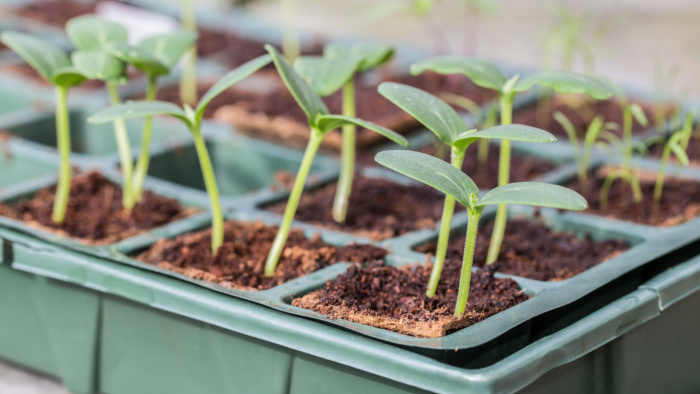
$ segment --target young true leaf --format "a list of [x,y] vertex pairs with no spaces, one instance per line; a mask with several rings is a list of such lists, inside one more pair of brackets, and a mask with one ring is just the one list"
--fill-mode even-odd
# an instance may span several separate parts
[[612,96],[608,89],[597,79],[583,75],[564,71],[547,71],[532,75],[518,81],[514,87],[514,91],[519,92],[526,91],[536,85],[540,85],[553,90],[558,93],[569,94],[585,94],[595,99],[601,100],[609,98]]
[[485,205],[518,204],[553,207],[560,209],[581,210],[588,207],[584,198],[575,192],[560,186],[534,182],[515,183],[497,187],[479,199],[479,189],[468,176],[444,161],[422,153],[409,151],[385,151],[377,154],[375,159],[378,163],[435,188],[451,196],[467,208],[469,219],[466,237],[465,249],[455,312],[456,317],[462,315],[465,311],[467,303],[471,271],[475,249],[478,224]]
[[71,54],[71,59],[74,66],[78,71],[90,79],[95,79],[107,81],[121,82],[125,77],[125,64],[116,57],[106,52],[97,50],[98,51],[79,51]]
[[105,20],[94,15],[84,15],[73,18],[66,23],[66,32],[72,42],[79,51],[89,51],[104,50],[109,43],[117,42],[126,43],[128,39],[128,34],[126,29],[122,26],[116,23]]
[[28,63],[47,81],[51,83],[55,83],[53,76],[57,70],[71,66],[70,60],[63,50],[56,46],[48,42],[24,33],[11,31],[7,31],[0,34],[0,40]]
[[426,59],[410,65],[410,71],[412,75],[417,75],[429,70],[443,74],[465,74],[475,85],[492,90],[501,91],[507,79],[499,70],[490,63],[482,60],[457,56],[443,56]]
[[[393,141],[407,146],[408,142],[404,137],[382,127],[347,115],[330,115],[327,108],[320,98],[302,79],[274,47],[267,45],[265,46],[286,86],[307,116],[311,130],[308,144],[288,200],[279,229],[267,259],[264,274],[271,277],[275,272],[279,258],[286,242],[312,162],[326,134],[335,128],[346,125],[358,125],[387,137]],[[352,142],[354,152],[354,134]],[[343,160],[345,164],[346,157],[344,156]]]
[[158,35],[147,38],[137,44],[139,49],[148,53],[169,69],[172,69],[182,57],[186,51],[194,45],[197,39],[197,33],[189,30],[184,30],[176,32]]
[[[216,254],[223,241],[223,217],[217,184],[213,168],[206,144],[202,136],[201,129],[202,118],[186,103],[183,109],[169,102],[153,101],[141,101],[139,102],[130,102],[104,109],[89,118],[88,123],[105,123],[120,119],[143,117],[150,117],[156,115],[167,114],[181,120],[189,129],[193,137],[207,192],[209,196],[212,214],[212,253]],[[268,64],[270,60],[266,55],[250,61],[223,77],[210,91],[206,97],[207,101],[203,100],[197,108],[203,112],[208,104],[216,95],[244,77],[249,75]]]
[[154,57],[148,52],[141,48],[131,46],[125,43],[116,42],[108,44],[107,50],[115,56],[125,62],[131,64],[145,74],[153,77],[161,75],[166,75],[170,73],[170,68]]

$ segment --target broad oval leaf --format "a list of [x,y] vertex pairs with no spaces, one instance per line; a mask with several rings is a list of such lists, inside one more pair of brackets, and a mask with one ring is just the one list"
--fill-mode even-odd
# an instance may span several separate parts
[[66,23],[66,32],[72,42],[78,50],[85,51],[104,50],[109,42],[114,42],[127,43],[128,35],[127,31],[124,27],[117,23],[103,19],[95,15],[84,15],[73,18]]
[[83,82],[88,78],[75,68],[71,66],[67,66],[54,71],[52,75],[52,83],[55,85],[65,87],[71,87],[79,84]]
[[340,115],[334,115],[321,115],[316,118],[316,126],[324,133],[348,124],[353,124],[375,132],[387,138],[400,145],[407,147],[409,146],[409,141],[403,136],[391,130],[371,122],[362,120],[362,119]]
[[480,206],[506,204],[513,204],[539,206],[571,210],[582,210],[587,209],[588,205],[584,197],[572,190],[562,186],[538,182],[518,182],[497,187],[488,192],[475,206]]
[[15,52],[34,68],[37,72],[49,82],[54,83],[52,76],[57,70],[71,66],[70,61],[68,57],[62,49],[50,43],[30,35],[23,33],[11,31],[7,31],[0,34],[0,39],[4,44]]
[[612,96],[609,90],[598,79],[583,75],[564,71],[545,71],[530,76],[520,80],[514,86],[513,91],[518,92],[527,91],[535,85],[540,85],[553,90],[558,93],[571,94],[585,94],[595,99],[606,99]]
[[138,47],[134,47],[124,43],[110,43],[107,47],[109,52],[123,61],[133,65],[147,75],[153,76],[166,75],[170,73],[170,69],[159,60],[156,58],[150,55],[150,53]]
[[557,140],[551,133],[534,127],[516,124],[498,126],[482,130],[467,132],[460,135],[454,141],[469,144],[478,139],[501,139],[513,141],[531,142],[538,143],[545,143],[556,142]]
[[109,123],[119,119],[127,119],[158,115],[170,115],[179,119],[186,123],[189,127],[192,125],[185,112],[178,106],[169,102],[159,101],[129,101],[125,103],[103,109],[88,118],[88,123],[96,124]]
[[378,89],[380,94],[411,115],[436,134],[441,141],[451,146],[459,134],[467,130],[467,126],[463,119],[458,115],[456,111],[443,101],[433,95],[415,87],[389,82],[381,83]]
[[389,45],[366,43],[356,43],[351,45],[330,43],[324,49],[324,57],[331,58],[352,58],[357,57],[361,59],[357,71],[363,71],[377,67],[389,61],[394,56],[394,48]]
[[264,55],[249,61],[228,73],[213,85],[204,95],[196,107],[196,114],[197,122],[201,120],[207,106],[213,98],[236,83],[246,78],[269,63],[271,59],[269,55]]
[[295,62],[294,67],[301,77],[308,82],[312,90],[317,94],[323,97],[332,94],[341,88],[349,81],[353,78],[356,71],[361,60],[359,57],[341,58],[331,58],[316,56],[306,56],[298,58]]
[[191,30],[183,30],[172,33],[158,35],[147,38],[140,42],[137,47],[150,54],[168,68],[171,69],[176,65],[185,52],[194,45],[198,37],[197,33]]
[[125,79],[125,63],[120,60],[115,56],[109,53],[102,51],[79,51],[72,53],[71,58],[73,65],[76,69],[90,79],[96,79],[106,81],[115,81]]
[[320,115],[324,115],[329,113],[328,109],[319,96],[304,82],[302,78],[279,52],[272,45],[266,44],[265,48],[270,55],[281,77],[288,89],[307,116],[310,123],[316,119]]
[[475,84],[481,87],[498,91],[500,92],[506,82],[506,77],[494,66],[490,63],[482,60],[457,56],[441,56],[423,60],[413,64],[409,67],[412,75],[417,75],[427,70],[433,71],[442,74],[464,74]]
[[381,151],[375,157],[376,162],[386,167],[417,180],[453,197],[464,206],[471,208],[479,196],[479,191],[475,183],[463,172],[445,161],[423,153],[403,150],[404,151]]

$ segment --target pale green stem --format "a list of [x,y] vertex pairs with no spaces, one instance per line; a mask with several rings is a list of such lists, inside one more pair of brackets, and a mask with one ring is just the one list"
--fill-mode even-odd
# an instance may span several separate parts
[[478,162],[480,169],[486,167],[482,167],[486,165],[488,159],[489,147],[490,141],[487,139],[480,139],[478,143]]
[[671,150],[667,145],[664,149],[656,180],[653,198],[654,198],[652,209],[652,219],[657,217],[664,184],[665,172],[668,161],[670,157]]
[[622,169],[626,171],[630,171],[632,152],[632,112],[626,107],[623,114],[623,156]]
[[264,274],[269,277],[274,275],[278,262],[280,256],[284,248],[304,187],[314,158],[320,146],[325,134],[318,129],[312,128],[311,135],[293,186],[283,215],[283,219],[267,259]]
[[294,62],[301,52],[300,46],[300,42],[297,23],[298,13],[298,0],[282,0],[283,34],[283,54],[290,64],[294,64]]
[[[197,46],[193,45],[187,52],[185,56],[180,82],[180,96],[182,103],[192,106],[196,105],[197,97],[196,72],[197,66]],[[197,31],[197,27],[195,15],[195,0],[181,0],[181,21],[183,28],[189,29],[195,32]]]
[[53,206],[52,219],[57,225],[61,225],[64,221],[70,192],[71,176],[70,155],[71,151],[69,113],[67,105],[68,87],[56,86],[55,90],[56,94],[56,118],[57,146],[60,157],[59,177]]
[[607,209],[607,204],[609,191],[614,181],[619,178],[627,182],[632,189],[634,201],[639,205],[642,201],[642,197],[641,188],[637,179],[631,172],[623,169],[618,170],[620,171],[613,172],[607,175],[601,187],[600,196],[600,209],[603,210]]
[[[341,170],[332,210],[332,215],[334,220],[339,223],[345,223],[350,195],[351,194],[355,169],[356,126],[351,124],[343,125],[342,134]],[[343,99],[342,110],[344,116],[355,117],[355,103],[354,82],[352,78],[345,84],[343,91]]]
[[[494,226],[487,256],[486,264],[490,264],[494,262],[498,259],[505,231],[507,218],[507,205],[501,203],[497,208],[497,212],[494,222]],[[511,147],[510,141],[505,139],[501,141],[499,164],[498,185],[502,186],[509,183]],[[506,125],[511,124],[512,120],[513,95],[502,95],[500,99],[501,109],[501,124]]]
[[211,160],[204,140],[200,130],[201,125],[197,124],[191,128],[191,132],[194,138],[195,146],[203,176],[205,183],[206,190],[209,196],[212,216],[212,252],[215,256],[224,239],[223,226],[223,215],[221,207],[218,188]]
[[455,316],[461,316],[465,311],[467,305],[473,259],[475,250],[478,225],[484,207],[476,207],[468,209],[469,219],[466,235],[465,247],[463,259],[463,263],[460,278],[459,287],[455,312]]
[[[133,198],[134,204],[140,200],[142,194],[144,181],[147,174],[150,163],[150,150],[149,152],[152,130],[152,116],[147,116],[145,119],[142,133],[141,150],[135,169],[133,179]],[[156,97],[156,76],[149,76],[146,94],[146,101],[154,101]]]
[[[123,187],[122,200],[124,208],[128,211],[132,209],[135,202],[133,198],[132,185],[133,164],[130,145],[126,125],[124,119],[117,119],[113,121],[115,137],[119,154],[122,174],[123,179],[122,183]],[[112,105],[117,105],[121,102],[116,84],[111,82],[106,82],[110,97],[110,101]]]
[[[426,293],[426,297],[434,297],[436,292],[443,268],[450,236],[451,222],[455,205],[455,199],[449,195],[446,195],[442,214],[441,223],[436,252],[434,265],[433,265]],[[451,161],[453,166],[461,170],[462,165],[465,153],[465,150],[459,150],[453,146],[451,154]]]

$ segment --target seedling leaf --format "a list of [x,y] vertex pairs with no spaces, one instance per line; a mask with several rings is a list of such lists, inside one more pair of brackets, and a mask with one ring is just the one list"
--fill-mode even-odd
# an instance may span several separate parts
[[27,34],[13,31],[0,33],[0,40],[28,63],[43,77],[49,82],[54,83],[52,76],[57,70],[71,66],[68,56],[60,48],[50,43]]
[[471,131],[460,134],[455,140],[455,142],[466,142],[470,143],[480,138],[491,139],[501,139],[513,141],[519,141],[541,143],[547,143],[558,141],[551,133],[538,128],[522,125],[512,124],[510,125],[503,125],[477,131]]
[[137,47],[151,54],[168,68],[172,69],[187,50],[195,44],[198,36],[194,31],[188,30],[182,30],[173,33],[157,35],[145,39],[138,44]]
[[572,210],[585,210],[588,206],[586,200],[579,194],[572,190],[558,185],[536,182],[519,182],[496,187],[489,192],[475,205],[480,206],[504,204],[511,204],[530,205]]
[[88,123],[99,124],[112,122],[117,119],[123,119],[138,118],[147,116],[164,115],[169,115],[180,119],[191,127],[191,123],[183,109],[172,103],[161,101],[128,101],[128,102],[100,110],[95,114],[88,118]]
[[92,51],[104,49],[108,43],[115,42],[127,43],[128,37],[127,29],[117,23],[105,20],[94,15],[84,15],[70,19],[66,25],[66,32],[72,42],[79,51]]
[[408,147],[409,143],[405,137],[393,131],[378,125],[374,123],[357,118],[340,115],[334,115],[321,115],[316,118],[316,126],[324,133],[331,130],[339,128],[347,124],[353,124],[376,132],[400,145]]
[[365,71],[369,69],[377,67],[389,61],[394,56],[394,50],[392,46],[379,44],[361,43],[357,43],[352,45],[334,44],[328,44],[324,49],[324,57],[333,58],[343,58],[347,59],[356,57],[362,59],[356,71]]
[[516,83],[513,89],[517,92],[527,91],[535,85],[541,85],[551,89],[558,93],[575,94],[583,93],[595,99],[606,99],[611,97],[609,90],[597,79],[583,75],[564,71],[547,71],[535,74],[525,78]]
[[270,55],[280,75],[288,89],[307,116],[310,121],[314,120],[320,115],[324,115],[329,113],[327,108],[318,95],[314,93],[282,55],[272,45],[266,44],[265,48]]
[[637,122],[646,127],[648,124],[648,120],[643,110],[639,104],[635,103],[634,104],[630,104],[628,107],[630,112]]
[[435,71],[441,74],[464,74],[475,84],[481,87],[498,91],[501,91],[506,81],[506,77],[495,67],[490,63],[482,60],[456,56],[443,56],[426,59],[418,62],[411,65],[410,69],[411,75],[417,75],[427,70]]
[[55,70],[51,78],[51,82],[55,85],[66,87],[71,87],[79,84],[83,82],[88,78],[75,68],[71,66],[68,66]]
[[317,94],[321,96],[327,96],[337,91],[353,77],[361,61],[360,57],[336,58],[332,58],[316,56],[305,56],[297,59],[295,63],[294,67],[301,77],[308,82],[312,90]]
[[442,160],[429,155],[413,151],[399,151],[395,150],[379,152],[375,157],[376,162],[395,171],[424,183],[453,197],[464,206],[471,208],[478,199],[479,191],[475,183],[465,174],[460,170]]
[[380,94],[411,115],[436,134],[440,140],[449,145],[452,146],[458,135],[468,129],[466,124],[453,108],[435,96],[420,89],[405,85],[389,82],[381,83],[378,89]]
[[141,48],[131,46],[125,43],[111,43],[106,47],[113,55],[122,60],[133,65],[144,73],[151,76],[166,75],[170,73],[170,69],[158,59],[154,57],[148,52]]
[[96,79],[106,81],[117,81],[125,78],[125,63],[121,61],[115,56],[103,51],[79,51],[74,53],[70,56],[75,69],[90,79]]
[[269,55],[264,55],[249,61],[235,69],[231,71],[223,77],[206,92],[200,101],[196,108],[196,113],[197,121],[201,120],[207,106],[213,98],[236,83],[246,78],[269,63],[271,59]]

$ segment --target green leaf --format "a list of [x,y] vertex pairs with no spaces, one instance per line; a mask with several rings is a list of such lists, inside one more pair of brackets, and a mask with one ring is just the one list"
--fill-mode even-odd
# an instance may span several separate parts
[[109,123],[119,119],[125,119],[136,118],[159,115],[169,115],[177,118],[186,123],[188,127],[192,124],[182,109],[176,105],[169,102],[157,101],[129,101],[125,103],[103,109],[88,118],[88,123],[95,124]]
[[271,59],[269,55],[264,55],[249,61],[228,73],[213,85],[203,96],[196,108],[196,113],[197,121],[201,120],[206,108],[213,98],[236,83],[246,78],[269,63]]
[[490,63],[482,60],[456,56],[443,56],[426,59],[410,65],[410,71],[412,75],[417,75],[427,70],[430,70],[442,74],[463,74],[469,78],[473,83],[481,87],[498,91],[500,92],[506,82],[506,77],[495,67]]
[[417,180],[453,197],[463,205],[469,208],[474,206],[479,196],[479,190],[472,180],[465,174],[447,162],[429,155],[417,152],[405,151],[381,151],[375,157],[376,162],[386,167]]
[[297,74],[292,67],[282,55],[272,46],[268,44],[264,46],[270,55],[280,75],[288,89],[307,116],[310,122],[316,119],[318,115],[328,114],[329,112],[327,108],[318,95],[312,91],[310,87],[303,81],[302,77]]
[[458,135],[468,129],[466,124],[453,108],[435,96],[420,89],[405,85],[389,82],[381,83],[378,89],[380,94],[411,115],[437,135],[440,140],[449,145],[452,146]]
[[671,144],[670,146],[670,150],[674,153],[676,157],[683,166],[688,166],[689,164],[689,157],[688,157],[686,152],[685,151],[680,145],[676,144]]
[[144,73],[151,76],[166,75],[170,73],[170,69],[160,61],[141,48],[131,46],[131,45],[123,43],[110,43],[107,47],[108,51],[121,60],[130,64],[142,71]]
[[636,103],[628,105],[628,109],[631,113],[633,117],[637,120],[637,122],[646,127],[648,124],[648,120],[643,110],[639,104]]
[[53,44],[24,33],[8,31],[0,34],[0,39],[4,44],[15,52],[34,68],[37,72],[49,82],[53,83],[52,75],[59,69],[71,66],[69,59],[63,50]]
[[557,140],[551,133],[535,127],[515,124],[503,125],[477,131],[471,131],[461,134],[455,139],[455,143],[460,142],[469,144],[479,139],[500,139],[514,141],[518,141],[540,143],[545,143],[556,142]]
[[78,51],[71,54],[71,59],[75,68],[89,79],[96,79],[106,81],[115,81],[125,78],[125,63],[121,61],[115,56],[109,53],[102,51]]
[[343,126],[347,124],[353,124],[373,131],[387,138],[400,145],[407,147],[409,146],[409,141],[403,136],[393,131],[378,125],[374,123],[357,118],[340,115],[321,115],[317,117],[316,122],[317,127],[324,133]]
[[597,79],[583,75],[569,72],[559,71],[547,71],[535,74],[525,78],[517,82],[514,87],[514,92],[520,92],[527,91],[535,85],[540,85],[551,89],[558,93],[571,94],[585,94],[595,99],[606,99],[611,97],[610,91]]
[[54,71],[52,78],[52,83],[57,86],[70,87],[77,85],[83,82],[88,78],[75,68],[71,66],[67,66]]
[[70,19],[66,25],[66,32],[72,42],[79,51],[87,51],[104,50],[109,42],[117,42],[126,43],[128,39],[128,35],[127,31],[124,27],[117,23],[105,20],[94,15],[84,15]]
[[302,78],[308,82],[312,90],[317,94],[323,97],[332,94],[344,86],[348,81],[352,79],[362,59],[358,57],[340,58],[329,58],[317,56],[305,56],[297,59],[295,62],[294,68]]
[[506,204],[510,204],[529,205],[571,210],[585,210],[588,206],[586,200],[578,193],[570,189],[558,185],[536,182],[518,182],[497,187],[488,192],[475,206],[480,206]]
[[194,45],[198,37],[197,33],[191,30],[183,30],[172,33],[163,34],[150,37],[145,39],[136,46],[157,59],[168,68],[171,69],[176,65],[185,52]]
[[324,51],[324,57],[331,58],[352,58],[357,57],[361,59],[358,69],[358,71],[365,71],[369,69],[377,67],[389,61],[394,56],[394,48],[389,45],[366,43],[358,43],[350,45],[342,44],[332,44],[325,45]]

